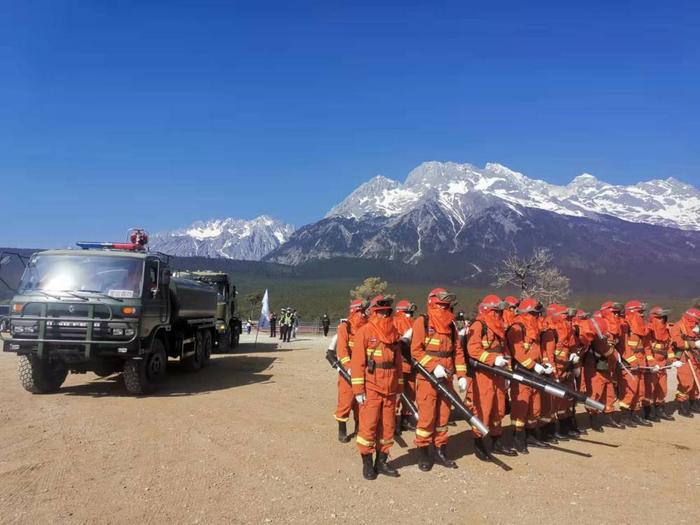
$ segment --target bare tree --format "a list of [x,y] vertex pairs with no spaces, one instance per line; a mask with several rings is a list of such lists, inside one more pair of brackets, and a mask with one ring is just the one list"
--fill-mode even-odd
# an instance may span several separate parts
[[352,299],[360,299],[367,300],[377,295],[384,293],[388,285],[386,281],[382,281],[380,277],[368,277],[359,285],[350,291],[350,295]]
[[559,269],[551,265],[553,256],[547,248],[535,248],[530,258],[520,258],[515,252],[506,257],[494,271],[495,280],[492,284],[497,287],[513,287],[520,290],[521,297],[534,297],[545,304],[562,301],[570,295],[570,279],[562,274]]

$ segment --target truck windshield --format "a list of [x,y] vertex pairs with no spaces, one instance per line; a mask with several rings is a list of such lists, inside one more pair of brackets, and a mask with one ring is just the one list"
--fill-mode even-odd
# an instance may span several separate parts
[[135,298],[141,296],[144,261],[136,258],[87,255],[44,255],[38,254],[31,259],[23,275],[18,293],[26,293],[35,290],[51,292],[77,292],[82,291],[99,293],[118,298]]

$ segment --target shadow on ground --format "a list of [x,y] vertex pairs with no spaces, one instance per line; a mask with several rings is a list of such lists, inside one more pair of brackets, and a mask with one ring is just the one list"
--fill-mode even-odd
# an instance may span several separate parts
[[[192,395],[229,389],[256,383],[265,383],[271,380],[272,374],[263,372],[267,371],[272,365],[276,358],[272,357],[240,355],[218,355],[213,357],[209,364],[198,372],[186,372],[176,360],[169,363],[167,377],[157,390],[147,397],[171,397]],[[57,394],[99,397],[110,397],[129,396],[125,389],[121,374],[116,374],[105,378],[97,378],[82,384],[62,387]]]

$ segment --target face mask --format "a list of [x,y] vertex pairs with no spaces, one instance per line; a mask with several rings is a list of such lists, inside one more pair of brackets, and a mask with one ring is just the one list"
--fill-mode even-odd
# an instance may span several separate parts
[[700,334],[700,325],[696,325],[692,330],[695,334]]

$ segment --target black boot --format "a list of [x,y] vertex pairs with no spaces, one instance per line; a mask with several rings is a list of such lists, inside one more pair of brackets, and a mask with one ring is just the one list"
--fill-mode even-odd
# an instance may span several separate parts
[[553,435],[556,440],[561,441],[568,441],[570,438],[566,430],[566,425],[565,420],[556,420],[552,422],[554,430],[554,434]]
[[541,448],[548,449],[552,447],[549,444],[541,440],[541,435],[538,429],[526,429],[526,439],[528,446],[532,446],[537,448]]
[[567,428],[569,436],[574,437],[579,437],[582,435],[587,435],[587,431],[584,429],[582,429],[578,426],[576,416],[572,414],[566,421]]
[[404,431],[415,431],[416,428],[413,416],[404,414],[402,417],[401,424],[401,430]]
[[387,464],[388,454],[381,452],[377,452],[376,459],[374,464],[374,468],[377,474],[382,474],[391,477],[398,477],[400,476],[398,471]]
[[630,409],[621,409],[621,422],[625,425],[630,428],[636,428],[637,424],[632,412]]
[[556,436],[556,422],[553,420],[548,423],[542,426],[540,430],[539,438],[542,442],[552,444],[558,444],[558,440]]
[[430,452],[430,446],[418,447],[420,457],[418,465],[420,470],[426,472],[431,470],[433,466],[434,462]]
[[338,422],[338,440],[342,443],[348,443],[350,440],[350,436],[348,436],[347,431],[347,423],[345,422]]
[[689,403],[691,412],[700,414],[700,400],[690,400]]
[[493,457],[487,449],[483,438],[474,438],[474,453],[477,458],[482,461],[488,462],[493,460]]
[[694,416],[690,409],[689,405],[689,401],[678,401],[678,407],[679,405],[678,413],[680,416],[688,418],[693,418]]
[[492,439],[492,448],[491,452],[494,454],[498,454],[511,457],[517,456],[517,452],[512,448],[506,445],[503,441],[502,436],[494,436]]
[[603,423],[605,416],[604,414],[590,412],[590,419],[591,429],[596,432],[604,432]]
[[446,445],[442,445],[442,446],[436,449],[436,459],[438,463],[447,468],[454,469],[458,468],[456,463],[447,457],[447,449]]
[[657,423],[661,421],[661,419],[658,414],[657,411],[657,407],[653,405],[649,405],[644,407],[645,413],[645,418],[653,422]]
[[637,412],[633,412],[632,417],[635,423],[640,426],[648,427],[652,427],[653,426],[652,422],[645,419]]
[[516,451],[520,454],[528,454],[529,452],[527,444],[526,434],[524,430],[514,432],[513,440],[514,438],[514,444]]
[[612,413],[605,414],[601,417],[603,417],[603,425],[610,428],[622,429],[626,428],[627,422],[625,418],[625,411],[623,411],[620,423],[615,419]]
[[656,414],[661,420],[670,421],[675,421],[675,418],[671,414],[668,408],[664,403],[660,405],[656,405]]
[[369,480],[375,480],[377,477],[377,472],[375,469],[373,462],[373,457],[371,453],[369,454],[362,454],[363,471],[363,475],[364,479]]

